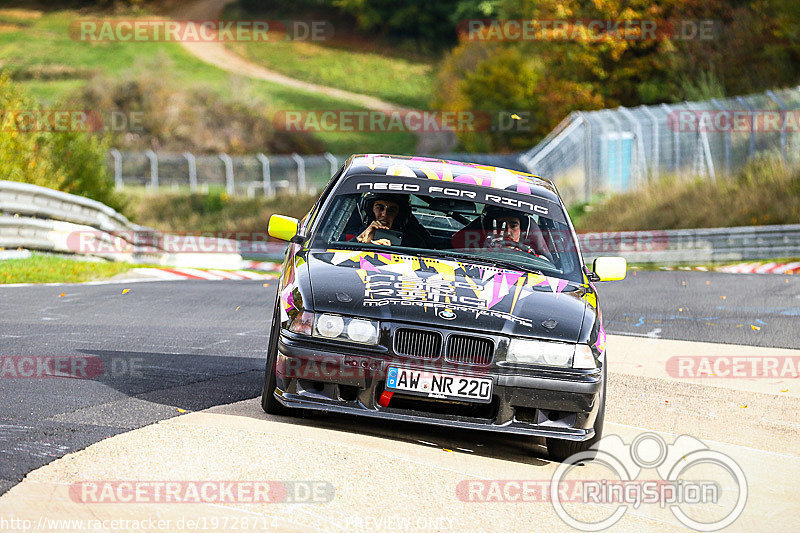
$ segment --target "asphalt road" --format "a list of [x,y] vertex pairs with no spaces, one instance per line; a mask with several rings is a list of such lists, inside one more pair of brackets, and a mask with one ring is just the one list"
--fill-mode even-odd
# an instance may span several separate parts
[[[60,457],[117,434],[180,415],[182,410],[194,411],[256,397],[262,388],[265,348],[275,294],[275,283],[182,281],[111,285],[47,287],[0,287],[0,356],[82,356],[94,372],[90,379],[56,378],[0,378],[0,495],[19,482],[25,474]],[[680,272],[640,272],[621,283],[600,284],[601,299],[607,331],[614,333],[760,346],[799,347],[796,320],[800,307],[800,278],[766,275],[736,275]],[[405,425],[384,429],[382,423],[358,422],[358,431],[399,438],[410,433]],[[485,438],[500,459],[520,439],[505,438],[501,447],[496,436]],[[450,438],[439,430],[424,428],[410,439],[448,442]],[[643,394],[623,380],[618,383],[634,396]],[[335,418],[311,422],[327,426],[338,424]],[[617,410],[618,419],[632,416],[625,409]],[[648,394],[661,393],[655,381]],[[466,442],[470,439],[459,435],[456,440]]]
[[692,271],[633,271],[623,282],[598,283],[600,304],[607,332],[625,335],[771,347],[799,348],[800,344],[800,276],[730,274]]
[[263,288],[263,282],[226,282],[184,281],[105,285],[68,285],[60,287],[0,287],[0,353],[4,356],[81,356],[88,369],[77,378],[0,378],[0,493],[5,492],[32,469],[110,436],[178,415],[178,409],[194,411],[258,396],[263,384],[265,349],[274,297],[274,282]]

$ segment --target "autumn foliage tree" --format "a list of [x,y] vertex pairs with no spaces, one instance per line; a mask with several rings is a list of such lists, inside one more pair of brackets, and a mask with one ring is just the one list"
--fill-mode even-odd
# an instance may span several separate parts
[[[591,0],[497,0],[493,20],[486,23],[484,31],[461,33],[459,44],[443,59],[433,106],[443,109],[525,110],[531,118],[528,128],[510,132],[496,129],[482,139],[471,133],[459,135],[464,149],[519,150],[536,143],[571,111],[659,103],[748,93],[800,82],[800,28],[795,0]],[[501,27],[509,21],[534,21],[540,30],[522,38],[509,38],[509,34],[491,33],[492,24]],[[588,21],[609,22],[610,29],[591,31]],[[656,30],[647,34],[642,28],[645,23]],[[554,31],[552,21],[559,21],[563,27]],[[618,23],[623,30],[614,33],[613,24]]]

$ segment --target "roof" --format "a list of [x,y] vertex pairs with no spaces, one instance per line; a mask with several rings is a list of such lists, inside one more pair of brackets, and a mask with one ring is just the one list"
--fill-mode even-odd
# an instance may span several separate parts
[[356,154],[349,159],[344,175],[367,174],[386,176],[401,176],[463,183],[539,196],[560,203],[556,189],[552,182],[532,174],[492,166],[439,159],[429,157],[403,156],[383,154]]

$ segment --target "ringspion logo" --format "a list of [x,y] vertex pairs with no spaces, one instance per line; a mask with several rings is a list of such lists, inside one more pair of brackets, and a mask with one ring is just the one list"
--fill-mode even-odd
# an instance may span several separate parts
[[[637,435],[628,445],[617,435],[606,436],[588,450],[574,454],[558,465],[551,479],[463,480],[456,485],[456,496],[461,502],[479,503],[550,503],[561,520],[578,531],[602,531],[615,525],[631,510],[647,505],[669,510],[681,524],[697,531],[716,531],[732,525],[743,512],[748,496],[747,480],[741,467],[728,455],[711,449],[698,439],[687,435],[678,436],[670,445],[657,433],[648,432]],[[590,464],[592,468],[587,471],[583,464]],[[604,468],[607,472],[598,477]]]

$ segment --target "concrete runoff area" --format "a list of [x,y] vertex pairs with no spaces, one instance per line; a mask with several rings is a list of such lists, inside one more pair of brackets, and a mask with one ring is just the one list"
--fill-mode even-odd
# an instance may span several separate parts
[[[79,520],[71,526],[84,531],[94,523],[107,531],[113,523],[146,530],[178,530],[190,520],[204,520],[210,530],[230,530],[234,523],[249,530],[309,531],[413,529],[455,531],[483,526],[490,530],[529,531],[531,525],[568,530],[549,501],[519,500],[519,492],[501,493],[494,484],[515,480],[549,483],[560,463],[550,461],[541,442],[535,439],[321,414],[301,418],[266,416],[257,398],[190,413],[109,438],[34,471],[0,498],[0,516],[48,524],[54,529],[58,519]],[[795,379],[721,378],[680,379],[667,375],[663,361],[672,355],[690,353],[708,357],[751,356],[800,358],[800,351],[794,350],[611,336],[608,343],[610,369],[605,436],[617,435],[627,444],[645,433],[659,435],[668,446],[685,433],[738,463],[747,478],[747,500],[742,514],[730,527],[730,531],[787,530],[800,519],[800,508],[793,488],[800,473],[800,402]],[[192,484],[209,480],[320,482],[334,491],[322,500],[285,503],[263,502],[165,503],[148,499],[130,502],[77,495],[78,482],[121,482],[176,481]],[[630,506],[615,527],[619,530],[686,530],[667,507],[645,503],[636,508]],[[696,519],[712,520],[726,513],[739,486],[726,476],[715,478],[723,496],[720,503],[681,507]],[[613,504],[565,503],[571,515],[597,521],[613,513]],[[610,474],[603,462],[589,462],[578,468],[580,479],[606,479]],[[656,471],[645,471],[638,478],[657,479]],[[650,364],[640,365],[642,350],[648,351]]]
[[[568,531],[550,501],[497,501],[499,480],[547,483],[560,466],[548,460],[543,440],[342,416],[275,417],[264,414],[259,403],[270,320],[275,294],[275,282],[247,281],[213,283],[193,281],[89,285],[0,287],[0,355],[16,357],[81,357],[92,363],[103,362],[106,373],[93,379],[3,379],[0,386],[0,530],[120,531],[233,530],[425,530],[456,531],[470,529],[529,531],[532,524]],[[798,382],[782,365],[800,360],[796,315],[799,277],[680,272],[639,272],[622,282],[599,285],[608,341],[609,378],[605,437],[617,435],[627,444],[655,432],[670,447],[683,434],[699,439],[712,451],[729,455],[747,477],[748,497],[743,514],[728,530],[794,529],[800,507],[791,491],[796,484],[800,446]],[[73,493],[91,482],[103,487],[149,482],[272,482],[268,487],[326,487],[334,494],[330,501],[282,503],[242,502],[177,503],[85,501]],[[628,508],[615,530],[686,530],[668,508],[646,503]],[[597,520],[614,511],[609,505],[572,503],[574,512]],[[575,471],[602,480],[610,474],[598,461]],[[731,490],[732,479],[714,471],[706,477]],[[694,506],[690,510],[713,518],[720,507]],[[659,479],[659,472],[649,468],[636,479]],[[469,494],[492,501],[463,501],[459,486]],[[487,482],[487,490],[472,490],[478,482]],[[51,520],[83,520],[70,524]]]

